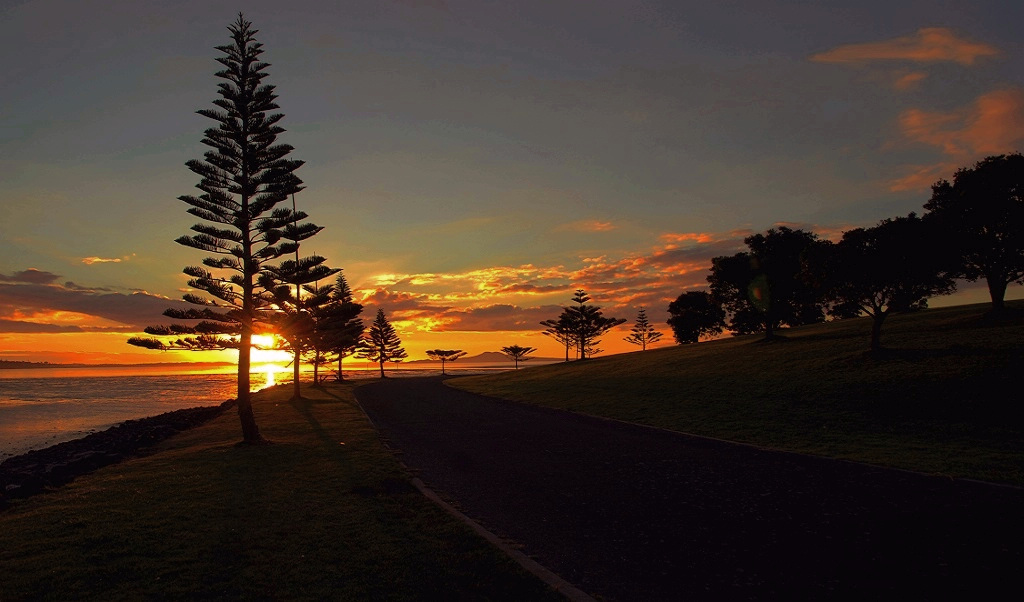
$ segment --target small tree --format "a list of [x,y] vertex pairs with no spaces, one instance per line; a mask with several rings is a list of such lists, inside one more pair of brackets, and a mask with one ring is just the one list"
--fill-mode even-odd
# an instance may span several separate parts
[[434,350],[428,350],[425,352],[429,358],[435,361],[441,361],[442,365],[442,374],[445,375],[445,362],[453,362],[468,354],[461,350],[446,350],[436,349]]
[[568,346],[573,343],[576,347],[579,359],[585,359],[601,352],[597,347],[599,337],[615,326],[625,323],[625,319],[603,317],[600,307],[586,303],[591,299],[582,289],[578,289],[575,293],[572,300],[577,305],[564,308],[558,319],[541,322],[546,327],[552,332],[551,336],[562,338],[566,341],[566,361],[568,361]]
[[329,290],[330,302],[324,306],[316,337],[316,348],[325,355],[325,363],[332,360],[328,355],[333,355],[338,363],[337,380],[343,381],[343,359],[357,353],[362,347],[362,337],[365,327],[360,316],[363,306],[353,301],[352,292],[343,274],[339,273],[335,283]]
[[556,340],[560,345],[564,346],[565,352],[565,361],[569,362],[569,350],[573,347],[576,342],[575,328],[571,321],[572,317],[564,311],[557,319],[550,319],[539,322],[546,329],[541,333]]
[[679,344],[697,343],[704,336],[721,334],[725,325],[726,312],[710,293],[703,291],[689,291],[682,294],[668,306],[670,317],[667,322],[672,330],[674,337]]
[[383,310],[378,308],[377,315],[363,339],[364,348],[357,353],[358,357],[379,363],[381,378],[386,378],[384,367],[384,362],[400,362],[407,357],[407,353],[401,345],[401,341],[392,325],[388,321]]
[[517,345],[508,346],[501,349],[502,353],[506,354],[509,358],[514,360],[516,369],[518,369],[518,363],[521,361],[526,361],[533,358],[526,357],[527,355],[536,351],[536,349],[531,347],[524,347]]
[[[326,267],[324,257],[312,256],[283,262],[278,266],[269,266],[261,277],[261,285],[272,293],[275,305],[279,311],[274,320],[275,328],[288,349],[293,353],[293,399],[301,399],[301,387],[300,370],[302,357],[314,349],[318,307],[328,301],[328,297],[317,293],[316,287],[304,287],[306,295],[301,294],[304,286],[335,274],[339,269]],[[314,371],[314,384],[318,381]]]
[[972,168],[962,168],[955,173],[952,183],[942,180],[934,184],[932,198],[924,206],[928,211],[923,218],[937,223],[946,234],[948,241],[960,251],[959,266],[956,275],[971,281],[985,279],[989,289],[993,313],[1003,312],[1006,287],[1012,283],[1024,283],[1024,155],[1015,154],[991,156],[979,162]]
[[654,328],[649,322],[643,307],[638,309],[638,314],[630,335],[622,339],[632,344],[641,346],[642,350],[646,350],[647,345],[658,341],[663,335]]
[[884,220],[872,228],[859,228],[845,232],[839,243],[820,246],[817,252],[808,258],[808,276],[826,290],[826,297],[833,305],[831,312],[841,318],[864,314],[872,319],[870,349],[875,352],[881,348],[881,334],[883,322],[890,313],[911,311],[927,307],[928,297],[952,293],[956,285],[948,270],[950,264],[950,248],[927,223],[912,213],[906,217]]
[[[297,241],[310,226],[296,224],[296,217],[290,209],[277,205],[302,188],[301,181],[294,173],[304,162],[286,159],[293,147],[274,143],[284,129],[277,125],[284,115],[271,112],[278,108],[274,86],[263,83],[269,65],[259,60],[263,47],[255,38],[256,31],[241,15],[228,27],[232,43],[216,48],[225,55],[216,59],[225,67],[215,75],[222,80],[215,109],[201,109],[198,113],[218,123],[204,132],[203,143],[210,148],[201,160],[187,161],[186,166],[199,177],[200,196],[182,196],[178,198],[190,206],[187,212],[204,221],[191,227],[195,234],[178,238],[177,243],[212,254],[199,266],[187,266],[183,272],[192,278],[188,286],[210,295],[185,294],[184,299],[200,308],[166,311],[164,315],[187,323],[146,328],[149,335],[177,337],[170,342],[144,337],[133,337],[128,343],[152,349],[238,349],[237,407],[245,442],[263,442],[252,410],[249,378],[252,334],[273,310],[271,294],[257,282],[260,275],[273,261],[296,250]],[[285,229],[296,228],[294,240],[283,239]]]

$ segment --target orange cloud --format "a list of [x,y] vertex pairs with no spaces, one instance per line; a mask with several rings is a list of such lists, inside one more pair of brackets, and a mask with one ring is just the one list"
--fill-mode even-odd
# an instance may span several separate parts
[[948,158],[934,165],[911,166],[908,174],[889,183],[893,191],[925,189],[942,177],[948,177],[958,168],[983,156],[1012,152],[1024,141],[1024,89],[1004,89],[985,94],[966,107],[948,112],[929,111],[915,108],[903,112],[899,117],[899,128],[904,141],[936,147]]
[[580,221],[564,224],[555,229],[558,231],[572,231],[595,232],[604,232],[613,230],[617,228],[612,222],[593,220],[582,220]]
[[857,63],[880,60],[902,60],[918,62],[954,62],[966,66],[973,65],[978,58],[999,55],[999,50],[987,44],[973,42],[960,38],[948,28],[922,28],[914,34],[884,41],[845,45],[811,56],[812,61],[831,63]]
[[701,243],[708,243],[714,241],[714,235],[707,233],[667,233],[660,236],[658,240],[671,245],[688,242]]
[[81,258],[81,263],[88,265],[92,265],[98,263],[120,263],[129,260],[136,255],[134,254],[124,256],[119,258],[105,258],[96,256]]
[[897,78],[893,85],[898,90],[905,91],[913,88],[927,77],[926,73],[918,71],[897,74]]

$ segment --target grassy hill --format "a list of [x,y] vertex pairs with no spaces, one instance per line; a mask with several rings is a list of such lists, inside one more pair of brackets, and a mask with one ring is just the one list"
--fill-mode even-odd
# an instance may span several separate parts
[[986,304],[933,309],[888,318],[883,333],[883,352],[867,354],[871,322],[863,318],[783,330],[781,339],[768,342],[759,336],[746,336],[598,358],[449,381],[452,386],[499,397],[762,446],[943,474],[1024,485],[1024,411],[1020,393],[1024,356],[1024,302],[1008,302],[1018,316],[997,322],[985,319]]

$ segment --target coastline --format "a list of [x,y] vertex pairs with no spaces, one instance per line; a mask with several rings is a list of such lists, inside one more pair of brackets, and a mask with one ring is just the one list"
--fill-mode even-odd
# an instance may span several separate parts
[[126,458],[143,454],[148,448],[179,432],[196,427],[222,414],[237,403],[234,398],[220,404],[180,409],[149,417],[124,421],[100,432],[8,458],[0,464],[0,510],[6,507],[10,499],[28,497],[63,485],[78,477],[105,466],[117,463]]

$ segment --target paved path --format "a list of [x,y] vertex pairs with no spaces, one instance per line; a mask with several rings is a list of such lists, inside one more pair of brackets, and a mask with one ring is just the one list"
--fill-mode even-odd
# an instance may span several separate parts
[[439,378],[402,378],[358,387],[356,398],[406,465],[430,487],[496,534],[519,545],[525,553],[592,596],[615,600],[754,599],[858,599],[905,596],[915,599],[984,598],[1007,586],[1020,593],[1019,578],[1024,568],[1024,491],[747,447],[478,396],[445,386]]

